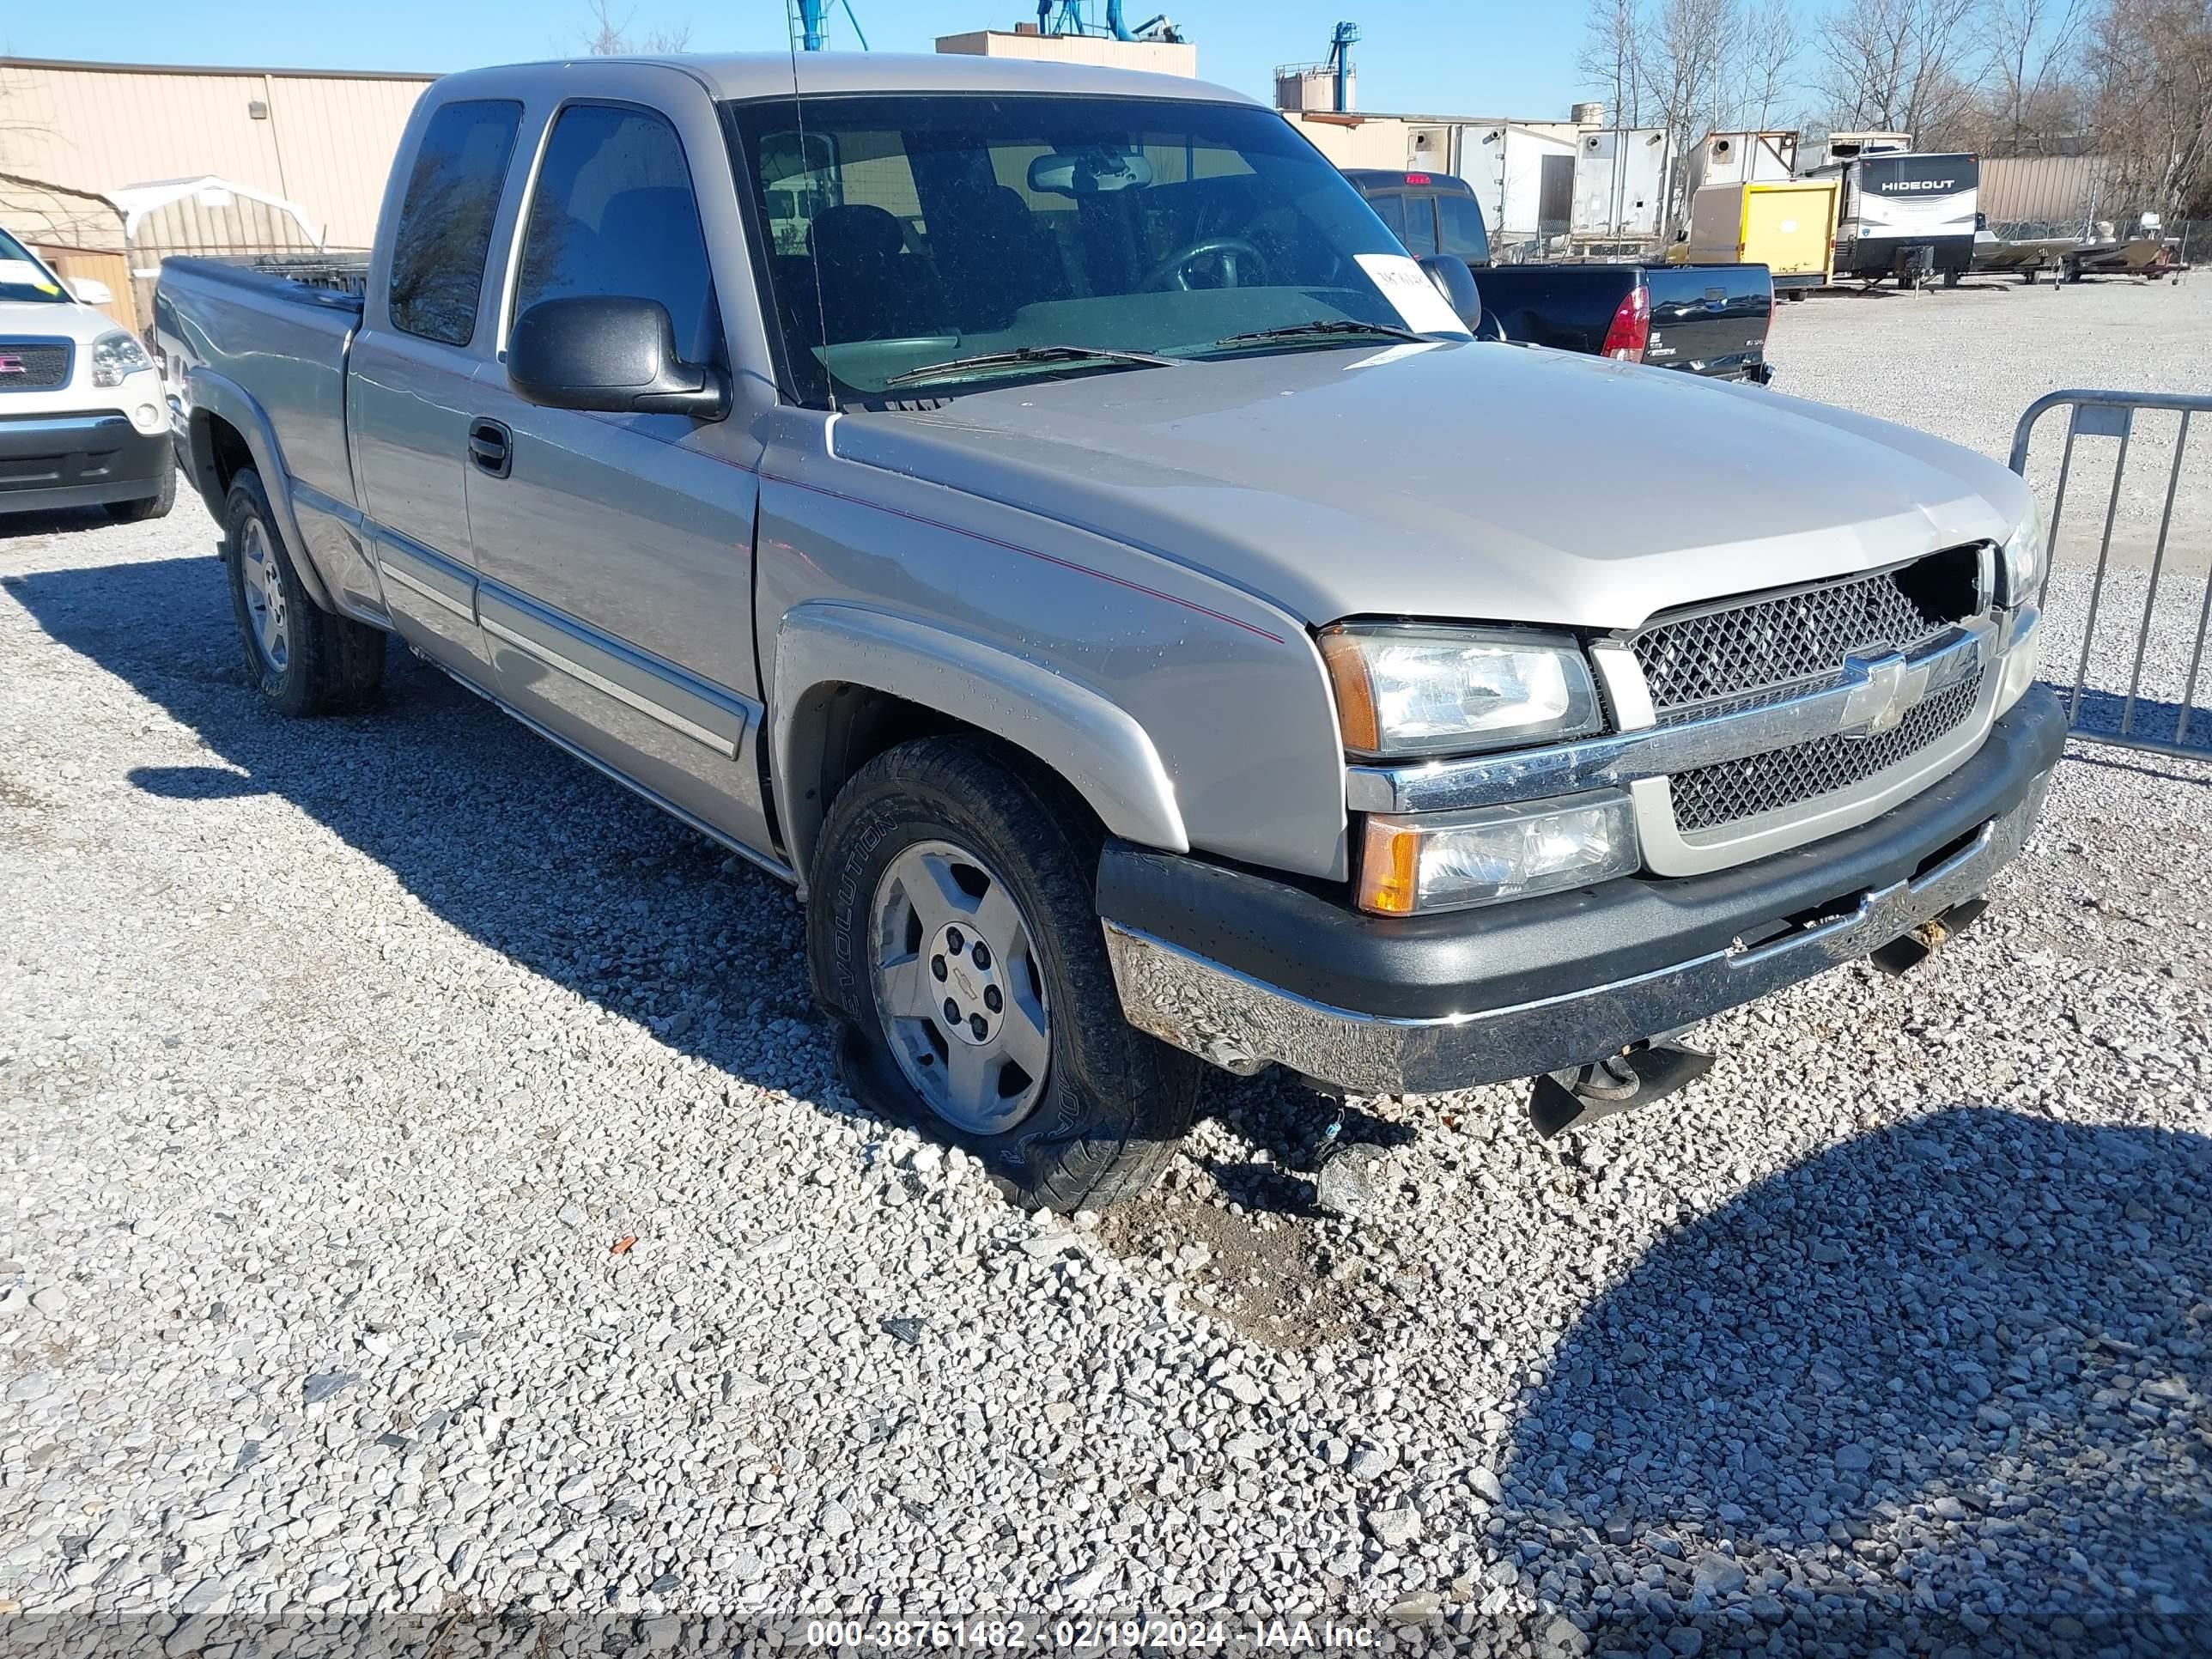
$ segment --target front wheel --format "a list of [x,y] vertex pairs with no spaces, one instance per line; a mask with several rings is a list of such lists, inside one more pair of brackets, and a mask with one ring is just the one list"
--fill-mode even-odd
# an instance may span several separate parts
[[118,523],[134,523],[164,518],[171,512],[174,503],[176,487],[176,469],[173,459],[164,467],[158,488],[152,495],[124,501],[107,503],[106,510],[110,519]]
[[975,1154],[1001,1191],[1025,1208],[1104,1208],[1149,1188],[1189,1126],[1194,1107],[1199,1062],[1131,1028],[1122,1018],[1094,905],[1093,887],[1100,837],[1082,804],[1054,781],[980,739],[944,736],[904,744],[860,769],[834,800],[815,856],[808,920],[810,963],[817,994],[840,1023],[839,1062],[848,1088],[884,1115]]

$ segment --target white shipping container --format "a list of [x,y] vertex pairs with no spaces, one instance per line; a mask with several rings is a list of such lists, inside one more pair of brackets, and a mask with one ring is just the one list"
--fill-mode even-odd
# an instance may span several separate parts
[[1576,236],[1617,240],[1659,238],[1670,150],[1662,129],[1609,129],[1584,134],[1577,145],[1571,229]]

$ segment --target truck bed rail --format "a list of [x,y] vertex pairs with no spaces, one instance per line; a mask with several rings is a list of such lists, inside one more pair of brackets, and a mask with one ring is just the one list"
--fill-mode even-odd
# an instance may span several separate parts
[[363,311],[368,256],[358,256],[358,263],[343,256],[319,256],[296,259],[288,256],[254,255],[232,258],[173,258],[164,262],[164,270],[267,293],[274,290],[289,301],[318,306],[358,318]]

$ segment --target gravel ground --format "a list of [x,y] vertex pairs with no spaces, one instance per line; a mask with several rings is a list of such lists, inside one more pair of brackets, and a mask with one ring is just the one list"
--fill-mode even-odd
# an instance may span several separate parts
[[[840,1093],[806,998],[789,896],[428,672],[397,659],[388,705],[373,717],[291,726],[264,713],[242,682],[207,518],[185,501],[159,526],[56,520],[0,530],[0,1645],[53,1655],[125,1644],[219,1658],[389,1638],[423,1652],[629,1652],[805,1633],[807,1619],[1146,1613],[1224,1620],[1334,1615],[1388,1645],[1522,1654],[2201,1652],[2212,1646],[2212,994],[2210,768],[2083,749],[2061,769],[2041,834],[1978,927],[1905,981],[1849,969],[1708,1026],[1715,1073],[1677,1101],[1540,1144],[1507,1089],[1372,1107],[1347,1132],[1377,1152],[1358,1222],[1316,1216],[1297,1174],[1318,1132],[1311,1103],[1272,1081],[1213,1087],[1208,1118],[1155,1198],[1071,1226],[1003,1207],[972,1163],[885,1128]],[[2212,386],[2203,286],[1813,300],[1783,313],[1784,382],[1997,448],[2028,396],[2057,382]],[[2057,587],[2061,653],[2082,584]]]
[[[2116,389],[2203,394],[2212,392],[2212,276],[2190,272],[2175,283],[2110,278],[2029,287],[2000,276],[1972,276],[1959,288],[1903,294],[1893,289],[1826,291],[1778,307],[1771,346],[1778,389],[1918,427],[2005,459],[2016,422],[2034,398],[2056,389]],[[2163,414],[2139,419],[2115,541],[2139,555],[2154,533],[2173,453],[2178,419]],[[2197,529],[2198,555],[2212,539],[2212,421],[2196,421],[2178,496],[2175,525]],[[2094,533],[2109,488],[2112,445],[2081,440],[2067,521]],[[2063,447],[2065,415],[2057,410],[2038,423],[2031,475],[2048,510]]]

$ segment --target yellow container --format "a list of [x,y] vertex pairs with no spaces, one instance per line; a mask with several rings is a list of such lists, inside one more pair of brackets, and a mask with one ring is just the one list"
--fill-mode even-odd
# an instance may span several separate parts
[[1839,185],[1835,179],[1796,179],[1709,185],[1698,191],[1692,198],[1688,254],[1689,262],[1708,264],[1763,264],[1768,265],[1778,285],[1825,285],[1832,276],[1833,241]]

